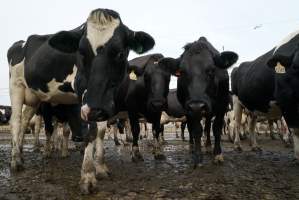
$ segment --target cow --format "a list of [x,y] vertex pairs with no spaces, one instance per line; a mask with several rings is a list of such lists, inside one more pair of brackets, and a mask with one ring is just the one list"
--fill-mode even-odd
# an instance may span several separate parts
[[120,111],[127,111],[132,132],[133,137],[132,152],[132,160],[136,162],[144,160],[139,150],[138,143],[140,131],[139,119],[145,118],[147,122],[152,124],[152,127],[154,139],[154,157],[157,159],[165,159],[160,146],[159,135],[161,131],[160,123],[161,113],[167,106],[167,102],[166,100],[169,89],[170,76],[176,72],[169,68],[158,65],[159,60],[164,56],[161,54],[150,54],[145,56],[139,57],[129,61],[130,67],[126,78],[121,85],[118,94],[117,93],[116,105]]
[[[106,127],[106,120],[116,112],[114,100],[115,93],[127,71],[129,50],[132,50],[139,54],[146,52],[154,47],[155,41],[149,34],[141,31],[132,31],[123,23],[118,13],[108,9],[94,9],[89,15],[86,21],[79,27],[69,31],[61,31],[54,34],[42,35],[31,35],[26,42],[20,41],[13,44],[7,55],[10,68],[10,93],[12,109],[11,125],[12,133],[12,152],[11,169],[16,170],[21,169],[23,165],[22,158],[23,127],[27,126],[29,120],[35,112],[40,102],[46,102],[54,104],[82,104],[79,114],[83,120],[88,121],[88,135],[84,138],[86,146],[81,171],[80,185],[83,192],[87,194],[96,182],[96,175],[107,174],[107,168],[103,161],[103,148],[102,139],[103,131]],[[99,134],[97,130],[96,121],[99,121]],[[21,107],[26,104],[23,114]],[[77,136],[73,134],[73,140]],[[96,145],[96,151],[93,150]]]
[[184,48],[183,54],[178,59],[170,58],[165,58],[159,61],[160,64],[174,66],[178,70],[177,91],[177,96],[180,103],[186,112],[187,120],[187,125],[190,137],[194,141],[194,145],[191,146],[193,150],[192,155],[194,167],[202,166],[203,158],[201,147],[201,140],[203,129],[200,121],[204,116],[210,123],[211,118],[215,117],[213,124],[213,133],[215,138],[214,153],[215,157],[214,162],[219,163],[224,161],[220,144],[225,111],[226,113],[229,100],[229,76],[226,69],[235,63],[239,57],[235,52],[226,51],[219,53],[205,37],[201,37],[197,41],[187,44]]
[[[283,40],[280,44],[273,48],[271,50],[252,61],[241,63],[239,67],[233,70],[231,76],[231,84],[234,97],[234,109],[236,121],[235,135],[238,136],[239,124],[241,112],[244,107],[250,111],[249,133],[251,134],[252,150],[260,150],[256,140],[255,125],[258,116],[265,116],[269,119],[279,119],[283,116],[289,128],[292,130],[293,134],[295,158],[299,159],[299,144],[298,129],[299,125],[298,121],[299,117],[298,106],[298,96],[295,88],[299,78],[295,78],[296,71],[296,67],[299,63],[296,59],[297,57],[297,47],[299,43],[298,31],[291,34]],[[235,137],[235,147],[241,148],[240,142],[238,137]]]
[[298,71],[299,61],[298,57],[299,53],[298,49],[299,39],[299,31],[297,30],[289,35],[285,38],[271,51],[271,55],[267,58],[267,65],[270,69],[272,71],[268,73],[275,77],[271,80],[274,81],[274,88],[273,95],[282,112],[284,118],[293,136],[294,150],[294,155],[296,159],[299,159],[299,97],[298,88],[299,84]]

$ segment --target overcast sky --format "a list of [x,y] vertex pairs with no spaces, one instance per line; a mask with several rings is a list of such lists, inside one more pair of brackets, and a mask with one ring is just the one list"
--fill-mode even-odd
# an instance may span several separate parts
[[[161,53],[165,56],[178,57],[182,52],[182,48],[186,43],[196,40],[201,36],[205,36],[219,51],[226,50],[231,50],[237,52],[240,58],[239,62],[253,59],[269,50],[274,46],[289,33],[299,29],[299,16],[298,12],[299,4],[299,0],[219,0],[142,0],[71,0],[2,0],[0,10],[1,33],[0,42],[1,46],[0,51],[0,104],[10,104],[8,89],[8,64],[6,56],[7,50],[14,41],[21,40],[25,40],[30,34],[41,34],[54,33],[61,30],[67,30],[77,27],[85,21],[90,11],[96,8],[108,8],[117,11],[120,15],[124,24],[133,30],[140,30],[148,32],[155,38],[156,44],[151,53],[157,52]],[[175,87],[175,79],[171,83],[171,88]],[[130,58],[136,57],[136,54],[130,54]]]

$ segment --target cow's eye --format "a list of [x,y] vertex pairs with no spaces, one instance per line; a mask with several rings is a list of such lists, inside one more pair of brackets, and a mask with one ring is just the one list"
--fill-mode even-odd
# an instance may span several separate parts
[[120,60],[126,59],[125,58],[125,52],[124,51],[120,51],[117,55],[117,59]]

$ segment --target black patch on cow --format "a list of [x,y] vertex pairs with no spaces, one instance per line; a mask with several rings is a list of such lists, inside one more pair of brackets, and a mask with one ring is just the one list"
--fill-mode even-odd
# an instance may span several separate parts
[[14,43],[9,49],[7,55],[8,62],[13,66],[21,62],[24,58],[24,50],[23,45],[25,41],[21,40],[19,41]]
[[72,87],[70,82],[64,82],[62,86],[61,84],[58,88],[60,91],[65,92],[69,92],[73,93],[74,91]]

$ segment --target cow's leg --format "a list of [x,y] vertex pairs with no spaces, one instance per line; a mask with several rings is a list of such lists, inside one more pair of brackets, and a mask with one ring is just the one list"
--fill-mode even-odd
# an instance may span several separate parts
[[[154,154],[154,158],[157,160],[165,160],[166,158],[163,153],[161,146],[161,142],[164,143],[164,138],[165,137],[160,137],[160,133],[164,133],[164,126],[161,126],[159,120],[155,120],[152,125],[152,128],[154,140],[154,148],[153,152]],[[155,117],[156,119],[160,119],[160,117]],[[159,139],[161,138],[161,140]]]
[[184,133],[186,125],[186,122],[182,122],[181,125],[181,138],[184,142],[185,141],[185,137]]
[[12,142],[11,163],[11,169],[16,171],[22,169],[23,167],[23,162],[21,158],[22,154],[20,147],[19,139],[21,130],[21,125],[22,107],[24,102],[25,92],[25,88],[19,85],[11,79],[10,80],[10,94],[12,110],[12,114],[11,117],[10,122],[12,137]]
[[25,105],[24,104],[25,108],[23,110],[22,115],[21,132],[20,130],[19,139],[20,151],[22,152],[24,138],[24,134],[27,129],[30,119],[32,118],[36,111],[36,108],[34,107],[29,106]]
[[46,141],[44,148],[44,152],[43,154],[45,158],[51,157],[50,156],[52,147],[51,143],[52,145],[51,137],[53,133],[54,129],[54,128],[52,124],[52,116],[44,116],[45,129]]
[[34,150],[37,151],[38,151],[40,146],[39,137],[40,132],[41,128],[42,119],[41,115],[37,115],[35,116],[34,125]]
[[256,133],[255,129],[257,120],[257,117],[253,115],[251,115],[251,117],[249,119],[249,127],[250,139],[250,143],[252,147],[252,150],[255,151],[259,151],[262,149],[258,146],[257,141]]
[[[157,133],[159,134],[159,142],[164,145],[164,144],[168,144],[167,143],[164,136],[164,124],[162,127],[160,124],[160,128],[155,128],[161,132]],[[155,129],[153,124],[152,128],[153,132],[153,138],[155,138],[155,134],[157,134],[155,131],[154,133]],[[154,142],[155,144],[155,139]]]
[[139,150],[138,142],[140,130],[140,127],[138,118],[135,114],[131,113],[129,113],[129,119],[132,132],[133,136],[132,152],[131,153],[132,161],[134,162],[143,161],[143,158]]
[[175,124],[175,130],[176,138],[179,138],[178,131],[177,130],[180,126],[178,122],[175,122],[174,126]]
[[268,120],[268,123],[270,134],[271,139],[274,140],[276,139],[275,136],[273,124],[274,124],[274,120]]
[[147,138],[148,138],[148,133],[147,122],[145,122],[144,125],[145,134],[144,137]]
[[[206,139],[205,146],[207,152],[210,153],[212,152],[212,146],[210,136],[211,122],[211,118],[209,117],[207,117],[205,121],[204,134],[206,135]],[[214,134],[214,131],[213,132]]]
[[116,146],[119,146],[120,144],[118,136],[118,130],[117,125],[113,124],[111,128],[112,132],[113,132],[113,136],[114,142]]
[[298,161],[299,159],[299,128],[293,128],[289,129],[291,130],[293,136],[294,150],[294,156]]
[[97,136],[98,129],[96,123],[90,123],[88,126],[88,132],[85,139],[87,144],[84,151],[84,156],[81,169],[80,189],[83,194],[88,194],[92,192],[92,190],[96,185],[97,184],[96,173],[94,162],[94,158],[95,140]]
[[280,137],[281,139],[284,143],[287,148],[290,144],[291,146],[291,141],[287,126],[285,122],[284,123],[284,119],[280,119],[282,120],[277,120],[277,124],[279,132]]
[[215,156],[214,163],[223,163],[224,161],[223,155],[222,154],[221,145],[221,141],[222,129],[224,121],[223,119],[224,115],[224,113],[222,114],[217,114],[214,120],[213,125],[213,133],[215,138],[214,145],[214,154]]
[[107,122],[105,121],[103,122],[98,122],[97,124],[98,130],[96,140],[96,147],[95,158],[95,162],[96,176],[98,179],[107,177],[111,174],[110,173],[107,166],[106,167],[104,156],[104,138],[107,125]]
[[192,157],[194,164],[194,168],[199,167],[201,167],[203,164],[203,155],[201,149],[201,140],[203,129],[199,119],[195,118],[194,119],[189,117],[188,116],[187,125],[190,136],[190,140],[192,137],[192,143],[194,140],[194,144],[191,144],[193,145],[189,147],[193,149],[191,149]]
[[242,108],[237,96],[234,95],[233,98],[233,104],[234,116],[234,120],[233,137],[231,138],[234,138],[234,148],[239,151],[242,151],[242,149],[240,141],[240,128],[242,117]]
[[68,147],[68,145],[69,141],[68,141],[70,133],[70,128],[68,124],[69,123],[63,123],[63,133],[62,148],[62,157],[64,158],[69,156]]
[[126,142],[132,142],[133,141],[131,128],[130,127],[129,122],[127,119],[125,122],[125,130],[126,138]]

